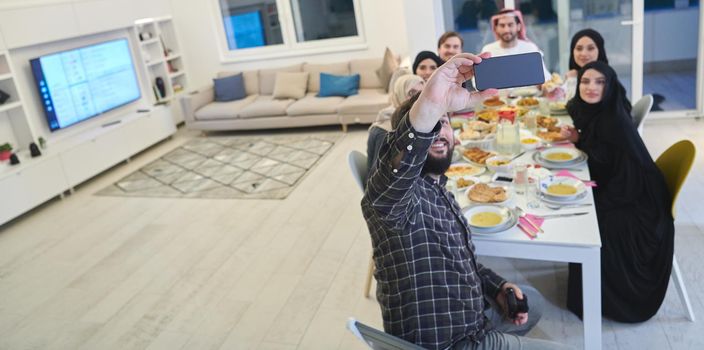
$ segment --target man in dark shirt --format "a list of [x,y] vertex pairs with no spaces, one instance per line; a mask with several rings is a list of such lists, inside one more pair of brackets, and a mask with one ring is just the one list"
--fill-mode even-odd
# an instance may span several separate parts
[[[542,296],[532,288],[521,288],[505,280],[477,262],[469,228],[453,195],[445,189],[446,178],[443,174],[449,167],[455,140],[446,112],[463,109],[480,99],[497,94],[496,90],[470,93],[460,85],[474,75],[472,66],[488,56],[459,54],[436,70],[421,93],[400,107],[395,116],[395,130],[389,133],[381,148],[376,166],[368,181],[362,207],[372,237],[377,283],[377,297],[380,304],[386,332],[429,349],[562,349],[561,344],[521,337],[537,323],[542,309]],[[506,291],[513,287],[519,300],[525,292],[528,297],[530,313],[520,313],[514,320],[502,320],[506,308]]]

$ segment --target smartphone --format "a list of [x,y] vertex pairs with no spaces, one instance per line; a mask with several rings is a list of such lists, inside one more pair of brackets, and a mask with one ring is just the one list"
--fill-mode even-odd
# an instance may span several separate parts
[[501,89],[526,86],[538,85],[545,83],[542,55],[536,52],[522,54],[494,57],[483,59],[481,63],[474,66],[475,76],[475,83],[478,90],[485,90],[491,88]]

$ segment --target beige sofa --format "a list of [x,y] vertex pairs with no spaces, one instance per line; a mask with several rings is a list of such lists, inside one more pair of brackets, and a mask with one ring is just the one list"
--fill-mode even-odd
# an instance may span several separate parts
[[[244,99],[228,102],[215,102],[213,85],[206,86],[181,98],[185,121],[188,128],[207,131],[222,130],[242,130],[299,127],[340,124],[345,131],[348,124],[363,123],[372,123],[381,109],[389,106],[389,97],[375,71],[382,65],[382,59],[359,59],[343,63],[321,64],[312,64],[304,63],[286,67],[243,72],[243,79],[247,95]],[[320,87],[320,72],[338,75],[360,74],[360,86],[358,95],[346,97],[316,97]],[[306,95],[300,99],[273,99],[273,93],[277,72],[309,72]],[[218,77],[228,76],[239,72],[219,72]]]

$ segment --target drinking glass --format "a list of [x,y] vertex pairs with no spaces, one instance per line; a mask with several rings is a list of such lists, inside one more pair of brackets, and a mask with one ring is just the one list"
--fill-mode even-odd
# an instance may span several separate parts
[[526,194],[526,190],[528,185],[528,171],[526,163],[517,163],[514,167],[514,189],[517,194],[521,195]]
[[527,207],[532,209],[536,209],[540,208],[540,200],[541,196],[540,185],[542,178],[541,176],[536,176],[534,179],[534,183],[528,187],[527,202]]

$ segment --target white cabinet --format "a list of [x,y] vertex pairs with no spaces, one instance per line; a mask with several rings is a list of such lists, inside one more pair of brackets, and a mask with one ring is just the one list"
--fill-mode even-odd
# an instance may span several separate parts
[[31,164],[19,165],[17,170],[7,171],[4,176],[0,178],[0,193],[2,194],[0,202],[0,225],[14,218],[65,191],[68,187],[59,157],[50,155],[44,155],[39,158],[27,160]]
[[26,116],[24,107],[16,81],[16,77],[12,68],[12,61],[7,51],[0,51],[0,89],[7,94],[9,94],[9,98],[2,104],[0,104],[0,145],[6,143],[10,143],[13,148],[13,152],[17,152],[28,149],[29,144],[36,141],[35,134]]
[[132,113],[124,116],[120,123],[106,127],[98,127],[63,143],[54,144],[39,157],[31,158],[27,152],[20,153],[21,164],[13,166],[0,163],[0,226],[8,221],[75,186],[93,177],[175,133],[176,129],[169,109],[164,106],[158,106],[148,113]]
[[82,136],[83,140],[74,146],[62,151],[60,156],[69,186],[73,187],[119,163],[126,160],[133,155],[170,136],[176,131],[171,115],[165,107],[157,107],[150,113],[135,113],[122,119],[121,123],[98,129]]

